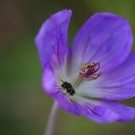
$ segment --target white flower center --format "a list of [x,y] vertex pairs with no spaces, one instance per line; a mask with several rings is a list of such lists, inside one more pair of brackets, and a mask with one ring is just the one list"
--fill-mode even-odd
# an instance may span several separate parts
[[101,76],[101,72],[99,72],[100,64],[98,63],[84,63],[86,64],[82,64],[79,71],[78,70],[78,74],[76,77],[76,75],[71,77],[68,75],[66,71],[67,71],[67,65],[65,69],[63,66],[62,70],[63,74],[62,72],[60,76],[59,74],[58,80],[58,84],[61,88],[61,89],[64,93],[69,95],[70,96],[74,96],[80,89],[81,88],[82,90],[83,86],[81,85],[86,84],[90,83],[88,82],[94,80],[95,80],[99,77]]

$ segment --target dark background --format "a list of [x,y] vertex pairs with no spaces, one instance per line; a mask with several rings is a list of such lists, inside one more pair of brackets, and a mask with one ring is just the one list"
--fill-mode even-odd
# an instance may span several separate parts
[[[68,0],[4,0],[0,2],[0,135],[43,135],[44,129],[47,123],[47,121],[53,100],[44,93],[41,87],[41,80],[42,72],[41,67],[39,61],[37,50],[34,43],[34,39],[42,23],[52,14],[60,10],[67,9],[72,9],[73,13],[72,19],[70,24],[69,33],[69,41],[70,45],[75,34],[79,29],[82,24],[93,14],[97,12],[111,12],[117,14],[126,18],[130,21],[133,33],[135,35],[135,0]],[[135,121],[127,123],[118,123],[106,124],[104,125],[95,123],[83,117],[79,117],[73,116],[63,111],[59,111],[58,120],[55,131],[55,135],[135,135]],[[131,100],[125,103],[135,106],[135,99],[131,99]]]

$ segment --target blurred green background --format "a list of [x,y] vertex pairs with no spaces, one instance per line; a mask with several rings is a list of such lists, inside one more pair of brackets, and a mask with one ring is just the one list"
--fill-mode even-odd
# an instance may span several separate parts
[[[47,121],[53,100],[44,93],[41,87],[41,80],[42,72],[41,67],[39,61],[37,50],[34,43],[34,38],[38,31],[42,23],[52,14],[60,10],[65,9],[72,9],[73,13],[72,19],[70,24],[69,33],[69,41],[70,45],[75,34],[83,23],[93,14],[97,12],[110,12],[115,13],[126,18],[130,21],[133,32],[133,35],[135,35],[135,1],[133,0],[67,0],[2,0],[0,2],[0,110],[0,135],[43,135],[44,129],[47,123]],[[83,117],[79,117],[73,116],[63,111],[59,111],[58,120],[55,131],[55,135],[122,135],[135,135],[135,121],[127,123],[115,123],[103,125],[95,123]],[[135,106],[135,99],[130,99],[132,100],[125,102],[128,104]]]

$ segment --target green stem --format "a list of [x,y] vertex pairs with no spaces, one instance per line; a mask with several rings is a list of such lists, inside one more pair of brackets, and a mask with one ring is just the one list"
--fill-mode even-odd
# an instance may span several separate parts
[[49,117],[48,124],[45,132],[44,135],[52,135],[53,133],[54,128],[56,121],[57,115],[59,108],[57,102],[54,102],[51,112],[50,116]]

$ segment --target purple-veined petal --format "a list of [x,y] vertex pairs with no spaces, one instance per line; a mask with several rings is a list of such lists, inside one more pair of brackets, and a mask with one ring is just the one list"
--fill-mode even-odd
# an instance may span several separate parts
[[100,77],[96,80],[92,81],[87,81],[83,83],[80,87],[78,91],[78,95],[88,97],[98,98],[112,100],[121,100],[131,98],[135,96],[135,60],[135,52],[132,52],[126,60],[121,65],[111,72]]
[[61,108],[70,113],[75,115],[79,115],[80,113],[73,104],[68,97],[68,94],[63,93],[62,90],[63,90],[60,86],[60,84],[58,84],[58,80],[55,75],[55,73],[51,70],[46,68],[44,71],[42,78],[42,84],[43,88],[48,95],[53,97],[58,103]]
[[57,79],[53,71],[47,68],[44,70],[44,72],[42,78],[42,86],[44,90],[45,90],[48,95],[52,96],[56,94],[58,92],[56,84],[57,84],[57,80],[55,79]]
[[49,66],[49,58],[52,53],[54,53],[58,60],[60,64],[62,64],[65,58],[68,51],[68,38],[67,36],[68,26],[72,12],[71,10],[65,10],[58,12],[50,17],[51,18],[44,22],[42,26],[39,31],[39,32],[36,37],[35,41],[37,46],[40,58],[40,61],[43,69],[46,67],[44,66]]
[[76,65],[79,66],[84,63],[91,62],[99,62],[101,66],[101,69],[102,73],[106,73],[112,70],[118,66],[126,59],[130,52],[132,45],[133,40],[132,33],[130,27],[130,26],[127,20],[119,16],[109,13],[98,13],[94,15],[82,26],[82,27],[77,34],[73,42],[73,46],[72,50],[73,54],[73,63],[76,62],[75,66]]
[[113,99],[120,100],[134,97],[135,95],[135,52],[132,52],[129,56],[124,63],[123,63],[117,68],[108,74],[106,74],[98,85],[99,85],[100,89],[99,91],[102,91],[102,93],[105,97],[102,98]]
[[96,122],[102,123],[119,122],[127,122],[132,120],[135,119],[135,108],[126,106],[120,103],[107,100],[95,100],[87,99],[80,97],[76,97],[78,102],[77,101],[75,105],[77,109],[83,116],[84,116]]
[[58,103],[61,108],[70,113],[76,115],[80,115],[80,111],[78,111],[78,110],[74,104],[68,97],[67,95],[59,91],[57,94],[55,94],[54,98]]

